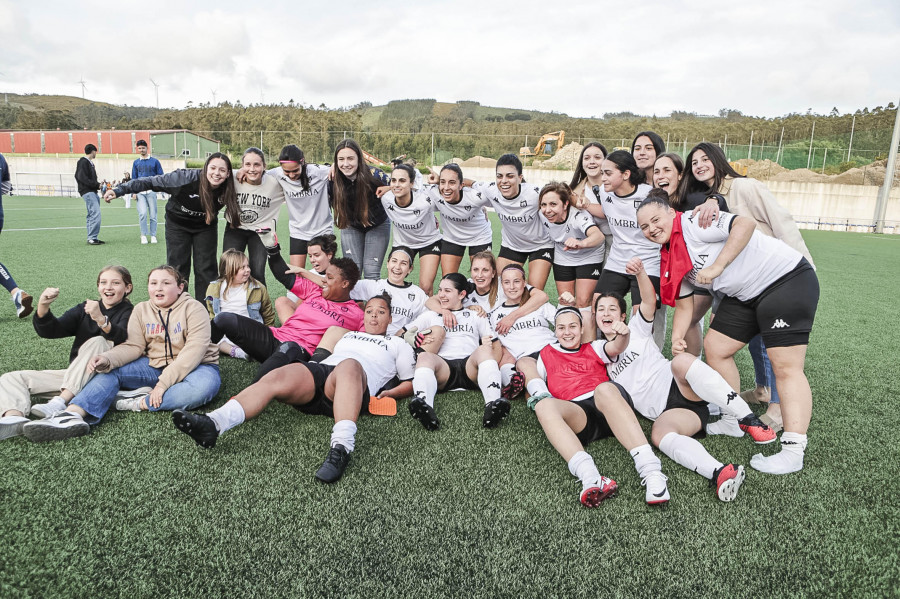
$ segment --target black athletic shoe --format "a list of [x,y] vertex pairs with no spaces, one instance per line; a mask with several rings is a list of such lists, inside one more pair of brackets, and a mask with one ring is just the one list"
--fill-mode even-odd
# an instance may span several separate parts
[[409,401],[409,410],[412,417],[419,421],[427,430],[432,431],[439,429],[440,424],[433,407],[429,406],[423,399],[415,398]]
[[215,446],[219,433],[214,423],[210,417],[204,414],[198,414],[179,409],[173,412],[173,423],[178,430],[190,436],[201,447],[209,449]]
[[503,418],[509,414],[510,408],[510,402],[503,398],[493,401],[485,405],[483,420],[483,426],[486,428],[494,428],[498,426]]
[[317,470],[315,476],[317,479],[325,483],[333,483],[339,480],[342,476],[350,460],[350,453],[342,444],[338,444],[330,448],[329,452],[324,462]]
[[87,242],[88,245],[101,245],[105,244],[105,242],[101,240],[97,239],[88,239]]

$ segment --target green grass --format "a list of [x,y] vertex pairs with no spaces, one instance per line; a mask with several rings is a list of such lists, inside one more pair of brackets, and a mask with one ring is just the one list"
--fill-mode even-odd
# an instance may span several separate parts
[[[277,405],[221,438],[215,450],[205,451],[173,429],[169,414],[111,414],[90,436],[42,446],[18,439],[0,442],[0,597],[411,597],[500,597],[897,596],[900,571],[898,560],[897,405],[897,274],[900,270],[900,237],[820,232],[803,232],[818,267],[823,292],[806,366],[815,401],[805,470],[781,478],[750,471],[735,503],[720,504],[703,479],[662,457],[673,498],[667,510],[648,509],[631,458],[614,440],[599,441],[588,448],[604,474],[620,482],[620,495],[592,511],[579,506],[577,483],[544,437],[532,413],[519,401],[500,429],[486,432],[480,425],[482,401],[474,392],[438,396],[442,430],[429,434],[401,408],[398,418],[363,417],[352,462],[343,480],[332,486],[317,484],[312,475],[326,453],[332,422]],[[164,260],[165,246],[139,246],[137,226],[137,216],[117,202],[103,208],[102,247],[86,246],[81,199],[5,197],[6,223],[0,242],[0,257],[22,287],[37,295],[46,286],[60,286],[59,311],[96,294],[94,281],[100,268],[111,261],[128,265],[137,281],[133,301],[145,301],[147,271]],[[70,340],[38,340],[29,321],[15,320],[11,304],[0,304],[0,370],[65,367]],[[703,442],[718,459],[746,464],[758,449],[746,439],[710,438]],[[223,361],[223,388],[211,407],[216,407],[250,382],[254,365]],[[752,368],[745,351],[738,357],[746,386],[751,384]],[[24,232],[13,229],[66,226],[76,229]],[[280,234],[287,240],[287,220],[282,218]]]

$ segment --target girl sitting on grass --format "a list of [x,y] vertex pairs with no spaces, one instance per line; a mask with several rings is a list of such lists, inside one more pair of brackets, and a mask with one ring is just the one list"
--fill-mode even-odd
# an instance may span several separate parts
[[[228,312],[248,317],[267,326],[275,326],[275,314],[266,287],[251,276],[249,259],[243,252],[233,249],[224,251],[219,262],[219,278],[208,287],[206,295],[206,304],[211,319],[221,312]],[[249,359],[246,353],[223,336],[217,345],[222,354],[241,359]]]
[[[0,376],[0,439],[19,436],[28,420],[26,416],[30,413],[45,419],[66,409],[66,405],[85,385],[94,374],[87,371],[87,365],[91,358],[125,341],[127,334],[127,325],[133,307],[126,297],[132,292],[132,280],[129,271],[121,266],[108,266],[100,272],[97,279],[99,300],[87,300],[73,307],[57,318],[50,310],[50,306],[59,297],[59,288],[46,288],[41,295],[33,321],[37,335],[46,339],[74,337],[67,368],[60,370],[28,370],[9,372]],[[48,403],[31,405],[31,395],[52,396]]]
[[[210,318],[203,304],[184,292],[186,281],[179,271],[167,264],[150,271],[148,279],[148,292],[150,299],[135,306],[128,323],[127,340],[114,348],[91,358],[87,366],[88,372],[97,373],[72,400],[66,410],[54,417],[24,424],[23,433],[30,441],[41,442],[67,439],[89,434],[91,425],[98,424],[115,401],[117,410],[148,411],[171,410],[179,408],[193,409],[209,402],[217,393],[221,383],[218,364],[219,349],[210,339]],[[130,399],[115,400],[120,389],[139,389],[147,391]]]

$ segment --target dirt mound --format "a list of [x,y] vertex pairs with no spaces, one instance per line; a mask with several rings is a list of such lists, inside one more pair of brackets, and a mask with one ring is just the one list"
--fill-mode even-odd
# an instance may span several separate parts
[[759,179],[766,179],[773,178],[774,176],[789,170],[773,161],[766,159],[761,161],[757,161],[752,159],[741,159],[736,162],[747,169],[747,176]]
[[768,178],[771,180],[778,181],[801,182],[812,183],[829,182],[830,178],[828,175],[821,174],[808,169],[803,168],[794,170],[787,170]]
[[830,178],[830,182],[837,184],[868,185],[881,186],[884,181],[886,168],[885,165],[886,161],[878,161],[871,164],[861,167],[849,169],[843,173],[834,176]]
[[461,158],[457,157],[452,157],[451,159],[443,163],[442,166],[449,164],[454,164],[461,165],[465,161]]
[[541,167],[548,168],[557,168],[561,167],[569,169],[574,169],[584,146],[581,145],[576,142],[571,142],[558,150],[555,155],[541,163]]
[[495,168],[497,160],[477,155],[466,160],[461,162],[460,165],[462,167],[480,167]]

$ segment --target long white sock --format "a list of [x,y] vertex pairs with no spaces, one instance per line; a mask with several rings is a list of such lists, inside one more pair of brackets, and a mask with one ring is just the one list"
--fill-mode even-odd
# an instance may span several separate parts
[[335,423],[332,430],[331,439],[331,448],[338,444],[343,445],[350,453],[355,449],[355,435],[357,431],[357,427],[356,423],[350,420],[342,420]]
[[726,414],[717,421],[707,425],[706,432],[711,435],[725,435],[735,437],[742,437],[744,433],[739,426],[736,417]]
[[715,471],[724,465],[711,456],[697,440],[674,432],[670,432],[664,436],[659,445],[660,450],[672,460],[688,469],[693,471],[710,480]]
[[242,424],[245,420],[245,414],[243,409],[239,402],[232,398],[219,408],[207,414],[213,421],[219,433],[222,434],[230,429]]
[[802,470],[805,450],[807,443],[807,435],[790,432],[783,432],[781,439],[781,451],[768,457],[758,453],[751,458],[750,465],[754,468],[762,472],[773,474],[785,474]]
[[544,380],[537,378],[533,379],[526,384],[526,389],[530,397],[540,393],[545,393],[550,394],[546,384]]
[[500,365],[501,383],[504,386],[508,385],[515,371],[515,364],[505,364],[501,366]]
[[429,406],[434,407],[434,398],[437,391],[437,381],[434,371],[428,368],[418,368],[414,371],[413,384],[414,395],[418,399],[423,399]]
[[697,395],[706,402],[719,406],[724,414],[729,414],[739,419],[752,413],[747,403],[740,397],[739,392],[733,390],[719,373],[698,358],[692,363],[685,376],[686,380]]
[[586,451],[578,451],[568,462],[568,466],[570,473],[577,477],[583,482],[598,479],[600,475],[597,467],[592,457]]
[[300,298],[297,295],[290,291],[286,292],[286,296],[289,300],[293,302],[297,302]]
[[630,453],[634,461],[637,472],[642,479],[646,477],[649,473],[656,471],[661,471],[661,463],[659,459],[655,454],[649,444],[644,444],[631,450]]
[[478,372],[477,376],[478,384],[484,396],[484,400],[486,404],[501,398],[501,387],[500,383],[501,377],[499,366],[496,360],[491,359],[481,362],[478,366]]

